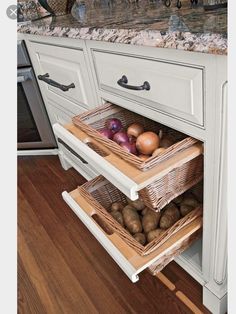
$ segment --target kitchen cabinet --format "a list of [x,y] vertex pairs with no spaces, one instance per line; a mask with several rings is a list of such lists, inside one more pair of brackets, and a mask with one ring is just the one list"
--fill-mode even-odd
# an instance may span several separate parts
[[[56,123],[63,125],[70,122],[72,117],[84,111],[94,107],[98,103],[92,81],[92,78],[88,64],[87,56],[85,52],[86,47],[83,41],[72,42],[68,44],[67,40],[61,40],[59,44],[57,39],[40,36],[34,36],[29,40],[23,37],[27,44],[27,48],[29,52],[36,76],[48,74],[47,79],[50,79],[57,83],[67,86],[73,83],[76,87],[64,91],[43,81],[38,79],[38,82],[45,105],[52,125]],[[84,163],[61,143],[57,142],[59,149],[58,154],[63,168],[66,170],[73,167],[87,179],[93,178],[97,173],[88,163]]]
[[[69,117],[108,101],[184,133],[201,141],[204,147],[204,192],[203,231],[202,238],[180,256],[175,261],[203,285],[203,304],[214,313],[224,313],[226,309],[227,292],[226,221],[227,212],[225,196],[226,183],[226,134],[225,130],[227,103],[227,60],[226,56],[215,55],[177,50],[106,43],[107,42],[86,41],[29,35],[24,34],[24,38],[37,75],[50,72],[50,78],[66,85],[73,82],[79,89],[71,89],[68,94],[38,81],[58,139],[60,134],[63,141],[73,152],[63,147],[63,143],[59,143],[59,155],[65,169],[72,165],[79,172],[78,164],[88,167],[83,174],[88,179],[94,178],[98,174],[104,173],[106,162],[102,162],[95,170],[89,167],[93,159],[93,155],[86,155],[87,149],[84,145],[78,146],[77,138],[63,127],[64,121],[67,125]],[[80,199],[76,202],[77,196],[75,192],[65,192],[63,196],[65,200],[104,247],[129,277],[136,281],[136,274],[145,268],[140,266],[139,270],[135,271],[117,248],[109,239],[105,238],[103,232],[86,217],[90,215],[90,209],[86,206],[87,212],[82,210],[80,202],[84,204],[84,200]],[[113,184],[124,192],[131,182],[121,176],[120,180],[112,178],[112,172],[109,177]],[[150,89],[133,90],[126,85],[143,86],[146,80],[150,85]],[[129,81],[119,81],[124,74]],[[117,167],[111,169],[117,174]],[[61,114],[56,113],[61,107]],[[156,261],[156,256],[152,262]]]
[[[204,89],[204,69],[202,65],[180,62],[169,60],[153,53],[145,55],[141,55],[134,52],[128,53],[115,50],[112,51],[102,50],[100,45],[95,45],[90,49],[94,72],[99,90],[117,95],[134,102],[171,116],[200,126],[204,126],[203,116],[204,108],[203,87]],[[147,88],[143,83],[147,82]],[[122,81],[122,77],[127,79]]]
[[[91,80],[87,66],[84,51],[85,47],[83,42],[76,46],[66,46],[53,44],[52,40],[49,44],[47,40],[43,39],[43,41],[31,40],[27,47],[29,51],[37,77],[41,79],[38,80],[41,89],[46,98],[55,102],[61,106],[70,110],[70,103],[86,110],[90,108],[94,105],[95,101],[94,93],[90,81]],[[67,89],[63,91],[63,87]]]

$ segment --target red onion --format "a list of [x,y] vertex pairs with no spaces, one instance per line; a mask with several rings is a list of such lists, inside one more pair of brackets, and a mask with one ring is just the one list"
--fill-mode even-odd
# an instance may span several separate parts
[[114,141],[118,144],[124,143],[129,141],[128,135],[124,132],[120,131],[116,133],[115,133],[113,137],[113,141]]
[[133,136],[128,135],[129,141],[131,143],[136,143],[136,138]]
[[105,124],[106,128],[107,128],[113,131],[113,133],[115,133],[121,130],[122,128],[122,124],[120,120],[116,118],[110,118],[112,119],[108,119]]
[[97,131],[104,137],[109,138],[107,139],[112,139],[113,135],[113,133],[110,129],[104,128],[101,129]]
[[131,153],[135,155],[137,155],[137,151],[135,143],[125,142],[123,143],[121,143],[120,146],[124,149],[130,153]]

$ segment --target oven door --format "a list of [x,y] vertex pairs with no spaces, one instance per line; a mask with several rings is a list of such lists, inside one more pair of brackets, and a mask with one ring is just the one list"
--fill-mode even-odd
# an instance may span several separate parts
[[53,148],[57,146],[47,114],[33,71],[31,67],[27,68],[18,69],[17,74],[17,149],[26,149]]

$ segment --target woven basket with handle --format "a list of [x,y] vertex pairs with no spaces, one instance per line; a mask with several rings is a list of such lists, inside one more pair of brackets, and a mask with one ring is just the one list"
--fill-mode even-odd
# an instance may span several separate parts
[[202,216],[202,209],[201,205],[197,208],[192,211],[188,214],[180,219],[172,226],[168,229],[160,236],[156,238],[149,243],[144,246],[137,242],[129,232],[124,228],[110,215],[109,210],[112,203],[117,202],[121,202],[125,205],[127,205],[127,201],[125,195],[111,183],[102,176],[99,176],[94,179],[88,182],[83,185],[78,187],[78,190],[81,196],[86,199],[86,201],[90,203],[96,212],[112,230],[116,233],[131,247],[139,254],[143,256],[149,254],[153,251],[159,247],[165,242],[174,234],[180,230],[191,222],[198,217]]
[[[102,106],[81,114],[72,119],[75,125],[123,159],[142,171],[148,170],[171,158],[173,159],[178,153],[187,149],[198,142],[196,139],[187,136],[183,134],[140,115],[120,107],[108,103]],[[188,161],[182,160],[176,165],[169,167],[167,173],[164,171],[162,175],[139,191],[140,196],[148,207],[152,207],[155,211],[159,211],[172,200],[179,195],[183,193],[202,180],[203,174],[203,155],[201,154]],[[121,120],[124,128],[135,121],[140,123],[144,126],[146,130],[151,130],[157,133],[161,129],[165,134],[169,134],[176,139],[175,143],[158,156],[152,157],[145,161],[130,153],[121,148],[117,143],[102,136],[97,130],[104,127],[105,123],[108,118],[117,118]],[[96,151],[92,146],[91,148]]]
[[[143,171],[145,171],[154,167],[161,162],[172,157],[177,153],[197,143],[199,141],[182,133],[181,133],[136,113],[110,103],[107,103],[103,105],[74,117],[72,120],[75,125],[119,156],[130,163],[135,167]],[[113,141],[102,136],[98,131],[100,129],[105,127],[106,120],[110,118],[116,118],[120,119],[125,130],[132,122],[138,122],[144,126],[145,131],[152,131],[158,134],[161,129],[164,134],[168,135],[175,139],[175,143],[158,156],[154,156],[149,158],[145,161],[121,148],[118,144]]]

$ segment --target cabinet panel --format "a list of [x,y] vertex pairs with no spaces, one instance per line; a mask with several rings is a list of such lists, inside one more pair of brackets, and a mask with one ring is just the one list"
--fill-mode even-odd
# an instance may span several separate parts
[[[86,109],[91,108],[94,101],[93,92],[90,92],[92,88],[86,65],[83,49],[78,47],[78,49],[66,47],[66,48],[42,43],[30,42],[29,47],[31,57],[33,61],[36,74],[37,77],[41,76],[38,81],[42,91],[48,99],[53,101],[64,107],[66,100]],[[68,88],[68,90],[62,90],[61,85]],[[48,83],[50,79],[52,83]]]
[[98,86],[100,90],[119,95],[120,97],[129,99],[141,103],[145,106],[168,114],[201,126],[204,124],[203,109],[203,68],[184,64],[180,64],[169,62],[165,62],[158,59],[129,55],[124,55],[116,53],[92,49],[92,55],[96,76]]

